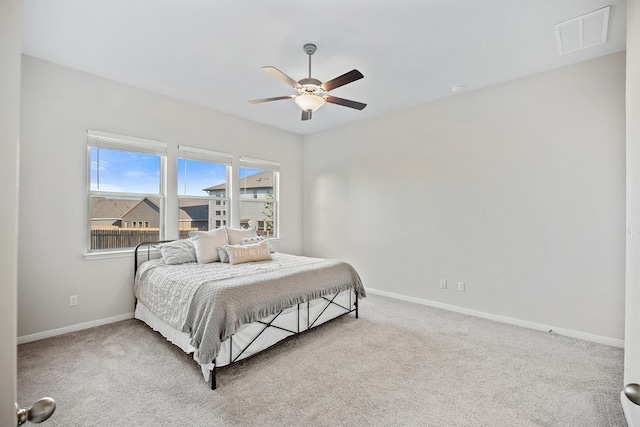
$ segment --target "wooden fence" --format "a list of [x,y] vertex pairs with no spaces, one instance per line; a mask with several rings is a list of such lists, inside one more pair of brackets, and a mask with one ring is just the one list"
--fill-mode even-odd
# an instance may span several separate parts
[[[137,246],[139,243],[147,241],[155,241],[159,240],[159,228],[141,228],[137,229],[131,228],[102,227],[91,229],[91,250],[105,249],[130,248]],[[191,228],[184,230],[179,230],[179,239],[187,238]]]

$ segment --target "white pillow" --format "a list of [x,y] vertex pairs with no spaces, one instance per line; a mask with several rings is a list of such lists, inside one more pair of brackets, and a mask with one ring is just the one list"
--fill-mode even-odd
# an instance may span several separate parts
[[272,260],[266,241],[264,241],[259,243],[250,245],[229,245],[225,247],[229,257],[229,263],[234,265],[248,262]]
[[197,262],[201,264],[220,261],[217,249],[218,246],[224,246],[229,243],[224,228],[220,228],[204,232],[198,231],[190,232],[189,235],[193,238]]
[[254,237],[247,237],[240,240],[239,244],[242,245],[246,245],[258,243],[262,241],[266,241],[269,249],[270,253],[274,253],[275,251],[270,242],[267,240],[262,236],[258,236]]
[[238,229],[226,227],[225,228],[228,237],[229,245],[238,245],[243,238],[252,237],[257,237],[256,228],[252,227],[247,229]]
[[193,262],[197,261],[194,242],[191,238],[188,239],[182,239],[167,243],[161,246],[160,250],[163,259],[166,264],[179,264]]

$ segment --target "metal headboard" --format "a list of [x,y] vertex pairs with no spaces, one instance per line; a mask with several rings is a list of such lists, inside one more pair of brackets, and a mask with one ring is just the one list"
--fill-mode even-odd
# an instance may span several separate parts
[[152,249],[158,249],[162,244],[171,242],[174,240],[164,240],[160,241],[152,241],[142,242],[135,247],[134,252],[134,278],[139,266],[139,252],[144,251],[146,246],[146,261],[150,260],[151,252]]

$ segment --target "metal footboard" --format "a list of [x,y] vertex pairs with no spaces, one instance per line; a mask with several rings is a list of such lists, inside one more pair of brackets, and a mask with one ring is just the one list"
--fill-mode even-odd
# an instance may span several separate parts
[[[320,297],[326,304],[319,314],[312,320],[310,313],[310,302],[299,304],[297,306],[297,315],[298,323],[297,330],[292,330],[272,324],[284,311],[277,312],[272,319],[266,322],[261,320],[255,321],[265,326],[252,339],[247,345],[242,348],[234,355],[233,350],[233,335],[228,338],[230,342],[229,349],[229,363],[219,367],[215,363],[211,372],[211,390],[217,389],[217,381],[216,374],[219,370],[228,368],[239,362],[246,360],[259,354],[266,350],[287,340],[305,333],[309,331],[316,326],[318,321],[328,308],[333,305],[341,308],[345,312],[323,323],[323,324],[341,317],[350,313],[355,313],[355,317],[358,318],[358,290],[349,290],[349,308],[334,301],[340,293],[340,291],[331,297]],[[270,328],[275,328],[290,333],[290,335],[262,350],[248,357],[241,359],[241,357],[256,340]],[[301,310],[307,310],[307,328],[300,331],[300,316]]]

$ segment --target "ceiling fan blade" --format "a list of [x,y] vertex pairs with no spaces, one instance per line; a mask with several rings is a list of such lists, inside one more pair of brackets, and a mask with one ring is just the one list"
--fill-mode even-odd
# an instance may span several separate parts
[[296,81],[276,68],[272,66],[261,67],[264,71],[286,83],[296,89],[301,88],[301,85]]
[[324,98],[326,102],[344,106],[356,109],[361,110],[365,108],[367,104],[332,96],[328,96]]
[[360,79],[364,77],[359,71],[355,69],[331,80],[322,84],[321,88],[328,92],[336,88],[347,84]]
[[288,96],[283,96],[268,98],[261,99],[249,100],[248,102],[253,104],[265,102],[274,101],[278,100],[291,99],[295,97],[294,95],[286,95]]
[[302,111],[302,117],[301,119],[302,121],[309,120],[312,118],[312,112],[310,111]]

